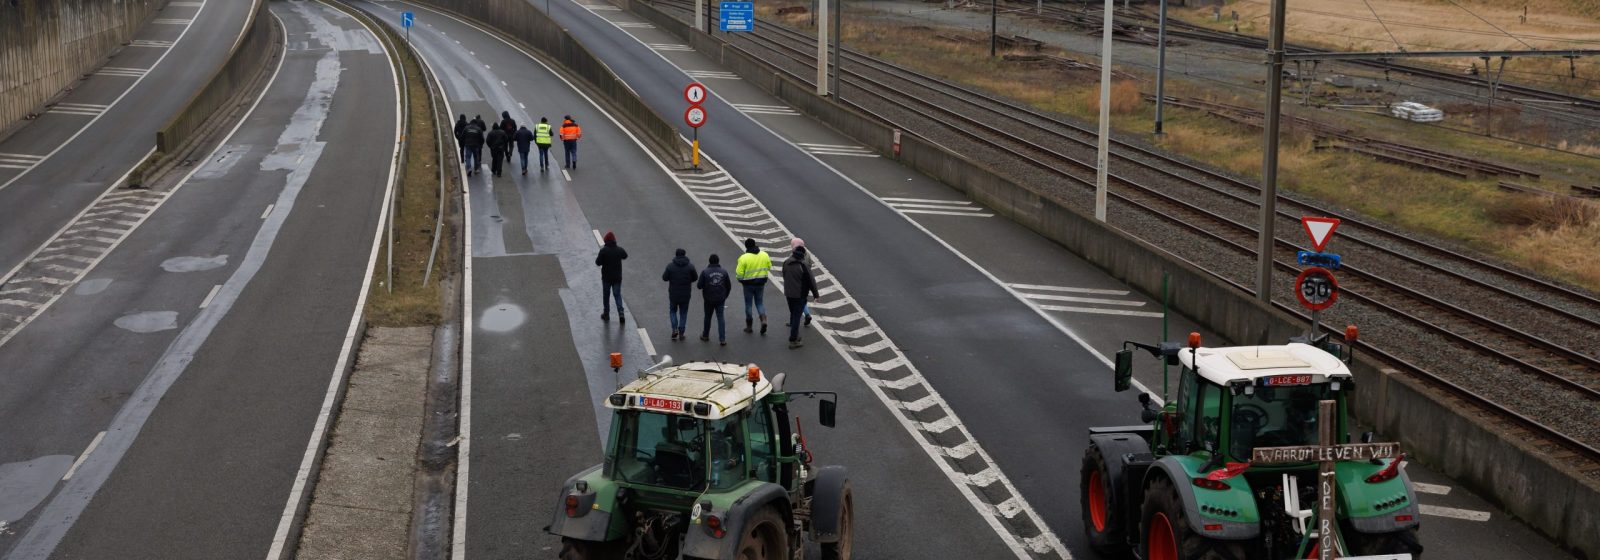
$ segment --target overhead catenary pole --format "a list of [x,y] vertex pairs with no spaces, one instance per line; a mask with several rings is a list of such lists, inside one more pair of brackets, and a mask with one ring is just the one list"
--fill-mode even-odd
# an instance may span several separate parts
[[1107,218],[1108,173],[1110,121],[1110,98],[1112,71],[1112,32],[1114,5],[1114,0],[1105,0],[1101,64],[1101,87],[1098,138],[1096,195],[1095,200],[1095,215],[1097,220],[1104,222]]
[[697,30],[708,33],[709,29],[706,25],[707,10],[705,4],[708,0],[695,0],[694,24]]
[[828,81],[828,62],[829,40],[828,34],[829,22],[828,16],[829,0],[817,0],[817,4],[819,12],[816,25],[817,33],[816,91],[819,96],[827,96],[829,92]]
[[1275,233],[1277,174],[1281,103],[1282,74],[1284,63],[1284,44],[1286,0],[1273,0],[1271,11],[1271,26],[1268,50],[1267,106],[1265,116],[1263,175],[1261,194],[1258,254],[1257,299],[1270,303]]
[[991,0],[991,51],[990,55],[993,59],[997,54],[997,20],[998,0]]
[[1164,85],[1166,50],[1167,0],[1160,0],[1158,24],[1158,59],[1156,79],[1156,102],[1154,135],[1163,135],[1164,97]]
[[840,98],[841,90],[840,73],[842,69],[842,18],[843,0],[836,0],[833,9],[832,54],[831,58],[833,77],[831,83],[831,88],[836,99]]

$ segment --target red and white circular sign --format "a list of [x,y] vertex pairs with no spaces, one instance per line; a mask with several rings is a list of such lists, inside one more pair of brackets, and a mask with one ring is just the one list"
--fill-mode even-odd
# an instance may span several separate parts
[[704,85],[697,83],[690,83],[684,90],[684,99],[692,106],[697,106],[704,102],[707,96],[707,91]]
[[1331,271],[1318,267],[1308,267],[1297,276],[1295,284],[1296,296],[1303,307],[1313,311],[1321,311],[1330,307],[1337,301],[1339,294],[1338,284]]
[[687,124],[694,128],[699,128],[705,123],[707,116],[705,109],[699,106],[691,106],[686,111],[684,115],[684,119]]

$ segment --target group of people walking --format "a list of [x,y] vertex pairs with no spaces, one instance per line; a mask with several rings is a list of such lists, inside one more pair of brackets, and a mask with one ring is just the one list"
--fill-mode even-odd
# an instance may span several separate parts
[[[709,254],[704,270],[697,270],[684,249],[678,249],[660,277],[667,284],[672,341],[687,340],[689,308],[695,289],[701,292],[704,316],[700,341],[709,342],[713,317],[716,321],[719,345],[727,345],[725,311],[727,299],[731,296],[734,282],[742,286],[746,316],[744,332],[753,333],[759,318],[759,333],[764,336],[768,330],[767,314],[764,302],[765,288],[771,274],[772,262],[770,255],[759,247],[754,239],[745,239],[745,252],[737,258],[733,275],[721,266],[719,254]],[[790,315],[788,344],[791,349],[802,346],[801,327],[812,323],[805,299],[808,293],[815,300],[820,296],[804,241],[796,237],[791,243],[791,254],[779,270]],[[628,257],[612,232],[607,232],[595,263],[601,270],[603,311],[601,319],[609,322],[611,302],[615,300],[620,322],[625,323],[621,293],[622,261]]]
[[557,134],[562,141],[566,169],[577,169],[577,143],[581,136],[581,129],[570,115],[564,117],[559,129],[552,126],[544,116],[532,129],[520,125],[506,111],[501,114],[501,120],[493,125],[487,125],[479,115],[469,121],[464,114],[459,115],[454,127],[461,159],[469,176],[479,173],[483,162],[482,150],[486,145],[490,151],[490,171],[494,177],[502,177],[503,166],[509,166],[513,146],[520,157],[521,173],[526,176],[529,165],[529,155],[532,148],[537,147],[540,172],[549,170],[549,151]]

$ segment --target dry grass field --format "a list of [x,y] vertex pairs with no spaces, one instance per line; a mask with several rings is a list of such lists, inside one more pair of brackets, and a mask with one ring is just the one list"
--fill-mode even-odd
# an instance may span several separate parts
[[[1594,202],[1547,204],[1536,197],[1499,191],[1494,178],[1460,179],[1377,161],[1350,153],[1314,150],[1311,136],[1290,130],[1284,136],[1280,158],[1282,188],[1352,209],[1406,229],[1453,241],[1524,267],[1595,290],[1600,290],[1600,264],[1574,256],[1575,248],[1600,246],[1600,217]],[[963,35],[961,30],[895,27],[875,21],[844,25],[844,41],[850,47],[918,71],[1045,110],[1092,122],[1098,117],[1098,72],[1067,71],[1037,64],[1001,62],[989,59],[986,45],[957,43],[937,38],[935,34]],[[1260,177],[1261,132],[1196,111],[1169,108],[1166,114],[1168,135],[1156,141],[1159,147],[1251,179]],[[1482,155],[1493,161],[1545,170],[1562,170],[1600,181],[1600,161],[1546,150],[1527,149],[1495,140],[1452,133],[1423,133],[1422,137],[1398,137],[1393,140],[1425,143],[1438,149]],[[1141,83],[1120,81],[1113,88],[1113,128],[1125,133],[1148,134],[1155,109],[1139,97]],[[1169,80],[1167,94],[1251,106],[1253,102],[1185,80]],[[1565,190],[1565,183],[1525,181],[1550,190]],[[804,15],[788,19],[791,26],[805,27]],[[1376,124],[1394,120],[1372,115]]]

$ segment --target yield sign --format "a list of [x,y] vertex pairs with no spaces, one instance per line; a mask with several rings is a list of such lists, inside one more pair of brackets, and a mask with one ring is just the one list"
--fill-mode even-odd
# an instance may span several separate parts
[[1312,242],[1313,250],[1320,253],[1340,223],[1340,219],[1334,218],[1312,217],[1302,217],[1302,223]]

